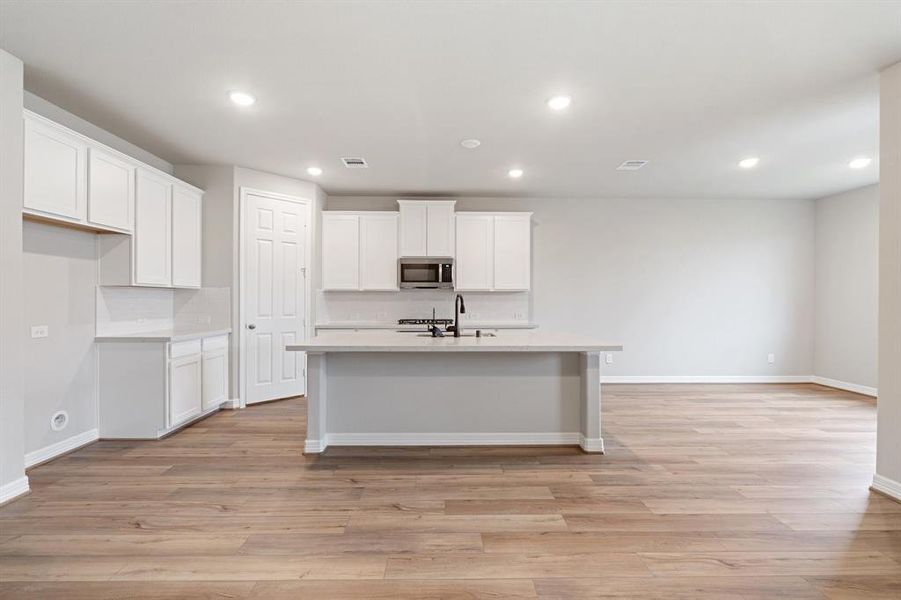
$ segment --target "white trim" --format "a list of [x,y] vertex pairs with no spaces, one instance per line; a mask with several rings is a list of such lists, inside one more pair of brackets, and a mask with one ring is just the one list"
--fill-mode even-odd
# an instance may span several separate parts
[[675,383],[808,383],[812,382],[812,376],[806,375],[745,376],[741,375],[721,376],[717,375],[711,376],[680,375],[676,376],[601,376],[601,383],[642,384]]
[[225,400],[220,404],[220,408],[225,409],[231,410],[243,408],[241,402],[240,398],[229,399]]
[[873,480],[871,488],[895,499],[901,501],[901,482],[895,481],[887,477],[878,474],[874,474]]
[[95,428],[70,437],[45,447],[26,454],[25,457],[25,467],[29,468],[38,464],[46,462],[56,457],[91,443],[99,439],[99,430]]
[[304,454],[318,454],[324,452],[328,445],[326,440],[306,440],[304,446]]
[[877,388],[842,381],[818,376],[812,376],[811,381],[816,384],[828,387],[839,389],[873,397],[877,397]]
[[0,504],[3,504],[29,492],[30,490],[28,476],[23,476],[20,478],[0,486]]
[[[238,266],[236,292],[238,323],[233,322],[233,328],[238,334],[237,370],[239,403],[241,408],[247,407],[246,381],[245,372],[247,365],[245,357],[247,340],[245,326],[245,310],[243,278],[245,270],[246,250],[244,243],[244,227],[246,223],[246,199],[248,194],[262,196],[273,199],[286,201],[304,205],[306,209],[306,224],[307,228],[305,246],[306,265],[305,288],[305,329],[308,340],[314,327],[313,320],[313,290],[312,285],[314,277],[313,252],[313,238],[316,233],[315,198],[304,198],[248,187],[242,185],[239,189],[239,198],[237,232],[238,238]],[[305,377],[303,394],[306,394],[306,379]],[[307,367],[304,363],[303,368],[305,373]]]
[[581,444],[581,433],[562,433],[550,432],[520,433],[328,433],[326,445],[364,446],[441,446],[498,445],[566,445]]
[[604,454],[605,452],[604,443],[602,438],[587,438],[581,435],[580,437],[579,445],[585,453],[593,453]]

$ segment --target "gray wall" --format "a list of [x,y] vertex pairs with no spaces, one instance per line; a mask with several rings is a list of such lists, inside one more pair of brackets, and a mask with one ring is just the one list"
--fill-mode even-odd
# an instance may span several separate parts
[[[96,367],[94,347],[95,327],[95,291],[97,283],[97,248],[95,234],[40,223],[24,222],[24,278],[22,292],[25,298],[25,328],[35,325],[49,325],[49,338],[31,339],[27,330],[24,348],[26,454],[74,436],[97,428],[97,408]],[[65,410],[70,417],[66,429],[54,432],[50,426],[50,418],[57,410]]]
[[877,474],[894,482],[896,496],[901,497],[901,62],[883,71],[881,78],[880,151],[880,232],[879,303],[879,379],[877,453]]
[[[545,198],[533,199],[458,198],[457,210],[533,211],[533,319],[541,328],[584,333],[626,346],[613,365],[602,365],[603,376],[810,376],[813,371],[814,262],[815,203],[809,200],[645,200]],[[394,209],[394,197],[328,197],[327,209]],[[775,364],[767,364],[767,354],[775,353]]]
[[816,200],[816,305],[814,359],[814,374],[821,377],[872,388],[877,387],[878,305],[878,271],[879,187],[875,185]]
[[23,189],[23,130],[21,113],[23,102],[23,64],[18,59],[0,49],[0,279],[0,371],[0,488],[24,478],[24,385],[22,347],[23,319],[22,272],[22,228],[21,213]]

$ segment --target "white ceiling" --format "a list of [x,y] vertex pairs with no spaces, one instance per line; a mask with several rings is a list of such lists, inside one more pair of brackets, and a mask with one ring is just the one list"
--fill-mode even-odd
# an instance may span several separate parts
[[[1,0],[0,45],[26,62],[26,89],[172,162],[235,164],[305,179],[308,165],[322,166],[321,184],[330,193],[526,195],[560,197],[813,197],[876,182],[877,165],[856,172],[846,166],[852,157],[877,153],[878,70],[901,59],[901,1],[765,2],[150,2],[53,2]],[[545,99],[560,91],[573,94],[573,106],[564,114],[552,114]],[[252,92],[259,100],[251,109],[237,109],[226,97],[231,88]],[[638,172],[616,172],[615,167],[626,159],[648,159],[650,164]],[[366,157],[372,168],[346,171],[340,156]],[[754,154],[762,159],[756,171],[740,171],[736,161]],[[484,142],[477,150],[463,150],[458,141],[474,136]],[[526,170],[520,181],[505,177],[511,165]]]

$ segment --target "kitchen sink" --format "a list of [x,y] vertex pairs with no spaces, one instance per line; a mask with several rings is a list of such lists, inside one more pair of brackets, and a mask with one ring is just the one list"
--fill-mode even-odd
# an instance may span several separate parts
[[[480,337],[497,337],[496,333],[490,332],[482,332]],[[460,335],[460,337],[477,337],[475,332],[465,332]],[[434,337],[429,333],[420,333],[416,335],[419,337]],[[452,332],[448,333],[445,333],[443,337],[449,338],[453,338],[454,336]]]

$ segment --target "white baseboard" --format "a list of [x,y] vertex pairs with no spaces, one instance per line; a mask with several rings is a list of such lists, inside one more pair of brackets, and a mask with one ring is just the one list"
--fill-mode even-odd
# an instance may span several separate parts
[[36,465],[50,460],[60,455],[71,451],[93,442],[99,439],[99,429],[92,429],[82,433],[29,453],[25,455],[25,467],[29,468]]
[[583,451],[590,453],[597,453],[601,454],[605,453],[604,443],[602,438],[587,438],[580,435],[580,439],[579,444]]
[[895,481],[886,477],[882,476],[878,474],[874,474],[873,481],[871,488],[895,499],[901,501],[901,482]]
[[755,376],[748,376],[736,375],[734,376],[601,376],[601,383],[634,384],[697,383],[808,383],[812,382],[812,376],[799,375]]
[[325,440],[306,440],[304,446],[304,454],[318,454],[324,452],[328,445]]
[[875,397],[877,396],[877,388],[842,381],[818,376],[814,376],[810,379],[812,383],[865,395]]
[[237,399],[230,399],[223,401],[219,408],[232,410],[241,408],[240,399],[236,398]]
[[30,491],[28,476],[24,476],[1,486],[0,487],[0,505],[12,500]]
[[582,436],[577,432],[571,433],[537,432],[535,433],[328,433],[326,445],[351,446],[440,446],[517,445],[562,445],[579,444]]

